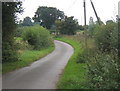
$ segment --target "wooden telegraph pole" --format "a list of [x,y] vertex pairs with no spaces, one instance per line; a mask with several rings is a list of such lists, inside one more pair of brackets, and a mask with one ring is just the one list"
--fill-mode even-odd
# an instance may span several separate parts
[[[83,0],[84,13],[84,23],[85,35],[85,46],[87,49],[87,34],[86,21],[86,2],[87,1]],[[94,11],[96,17],[99,25],[101,25],[100,20],[100,18],[98,16],[93,3],[92,0],[90,0],[92,7]]]
[[100,18],[98,16],[93,3],[92,0],[90,0],[92,7],[94,11],[96,17],[99,25],[101,25],[100,20]]
[[[84,13],[84,24],[85,34],[84,32],[85,36],[85,46],[87,49],[87,34],[86,21],[86,2],[87,1],[83,0]],[[96,17],[99,25],[101,25],[100,18],[98,16],[93,3],[92,0],[90,0],[92,7],[94,11]]]
[[84,24],[86,27],[86,4],[85,0],[84,0],[83,4],[85,5],[83,5],[84,9]]
[[85,33],[84,31],[85,37],[85,46],[87,49],[87,35],[86,22],[86,4],[85,0],[83,1],[84,13],[84,25]]

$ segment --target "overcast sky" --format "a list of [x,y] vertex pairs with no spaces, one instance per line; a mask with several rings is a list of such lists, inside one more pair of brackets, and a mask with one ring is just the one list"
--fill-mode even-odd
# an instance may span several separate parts
[[[62,11],[64,11],[65,15],[70,16],[74,16],[76,20],[77,18],[79,23],[80,24],[84,25],[84,17],[83,4],[83,0],[21,0],[23,1],[23,5],[24,11],[22,15],[19,15],[19,17],[22,21],[26,16],[28,16],[32,18],[33,17],[35,13],[34,13],[40,5],[41,6],[56,7],[58,9]],[[103,22],[105,22],[107,20],[115,19],[115,15],[119,14],[118,13],[118,3],[120,0],[92,0],[99,17],[100,17]],[[86,0],[86,4],[87,16],[87,24],[88,24],[90,16],[91,16],[95,19],[93,20],[96,21],[96,18],[90,2],[90,0]]]

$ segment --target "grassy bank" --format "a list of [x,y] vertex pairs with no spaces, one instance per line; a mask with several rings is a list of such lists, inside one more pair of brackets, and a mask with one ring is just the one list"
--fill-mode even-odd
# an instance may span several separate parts
[[86,64],[84,63],[79,63],[75,62],[78,60],[78,54],[82,52],[81,46],[80,43],[72,39],[67,38],[63,37],[59,38],[56,38],[56,40],[58,40],[63,41],[73,46],[74,50],[74,54],[73,54],[64,70],[63,74],[61,76],[57,86],[58,89],[87,89],[87,85],[85,84],[87,84],[86,75]]
[[3,74],[9,72],[10,72],[17,69],[30,65],[31,63],[47,55],[54,50],[54,47],[52,46],[48,47],[50,48],[43,49],[39,51],[33,50],[25,50],[19,55],[20,61],[13,62],[7,63],[5,63],[1,66],[4,66],[2,68]]

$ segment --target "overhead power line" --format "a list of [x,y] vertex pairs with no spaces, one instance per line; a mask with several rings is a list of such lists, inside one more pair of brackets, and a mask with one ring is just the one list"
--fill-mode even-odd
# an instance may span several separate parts
[[73,7],[77,0],[74,0],[72,4],[65,10],[67,12],[68,11]]

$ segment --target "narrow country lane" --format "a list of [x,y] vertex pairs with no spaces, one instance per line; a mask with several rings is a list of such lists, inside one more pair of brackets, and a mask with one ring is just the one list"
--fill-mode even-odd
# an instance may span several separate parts
[[63,42],[62,42],[55,40],[54,43],[55,43],[55,47],[56,47],[54,51],[50,54],[43,58],[33,63],[29,66],[22,68],[13,72],[8,73],[4,75],[3,74],[2,83],[3,83],[2,85],[3,89],[55,89],[56,87],[56,83],[58,82],[60,74],[61,74],[70,57],[73,53],[73,48],[69,45]]

